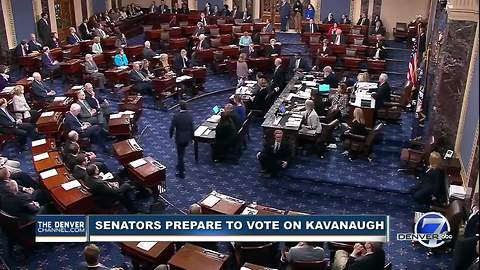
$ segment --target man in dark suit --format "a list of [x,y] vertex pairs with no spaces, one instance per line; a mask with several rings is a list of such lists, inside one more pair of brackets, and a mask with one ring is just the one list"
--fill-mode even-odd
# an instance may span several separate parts
[[351,21],[348,16],[349,15],[343,14],[341,19],[340,24],[351,24]]
[[88,25],[88,18],[85,18],[81,24],[79,25],[78,30],[79,28],[79,33],[82,39],[85,40],[89,40],[93,38],[93,34]]
[[289,64],[289,71],[291,74],[289,75],[293,75],[295,71],[305,71],[309,69],[309,65],[305,59],[301,57],[301,55],[297,53],[296,53],[293,58],[290,59]]
[[15,54],[17,57],[26,56],[28,55],[29,51],[29,47],[26,40],[22,40],[16,47],[15,50]]
[[157,9],[160,14],[163,14],[170,13],[170,9],[169,9],[168,5],[165,4],[165,1],[162,0],[160,3],[160,4]]
[[280,54],[280,50],[278,46],[276,46],[276,40],[272,38],[270,41],[270,45],[266,46],[265,49],[265,56],[268,57],[274,57],[279,55]]
[[119,270],[128,269],[128,267],[126,266],[110,268],[111,267],[107,267],[101,263],[100,262],[100,249],[94,244],[89,244],[84,248],[83,255],[85,261],[81,263],[80,264],[76,269],[81,270]]
[[187,105],[186,101],[179,101],[180,108],[180,112],[175,115],[171,122],[170,128],[169,130],[170,138],[172,138],[175,132],[175,140],[177,152],[177,169],[176,176],[183,178],[185,177],[185,173],[184,158],[185,150],[189,143],[193,140],[194,136],[194,129],[193,118],[191,114],[187,109]]
[[174,64],[175,68],[177,71],[181,71],[184,69],[191,67],[191,62],[189,58],[187,56],[187,51],[184,49],[182,49],[179,54],[177,54],[174,60]]
[[243,12],[242,11],[242,16],[241,18],[243,23],[247,23],[251,22],[251,17],[252,19],[250,12],[249,14],[248,10],[246,6]]
[[70,27],[69,30],[70,34],[67,37],[67,43],[71,45],[77,44],[79,42],[83,40],[77,35],[76,30],[74,27]]
[[324,74],[323,84],[327,84],[329,85],[331,89],[339,87],[338,86],[338,81],[335,74],[330,66],[325,66],[323,70]]
[[26,140],[27,136],[33,139],[37,137],[35,130],[35,126],[30,123],[23,123],[21,119],[17,120],[8,112],[7,107],[8,103],[5,98],[0,98],[0,134],[12,134],[16,136],[21,150],[26,150]]
[[370,25],[370,22],[365,13],[362,13],[360,18],[357,22],[357,25],[368,26]]
[[385,253],[380,243],[376,243],[366,242],[364,246],[358,243],[354,245],[354,249],[352,253],[349,257],[345,269],[348,270],[362,270],[383,269],[385,264]]
[[280,5],[279,12],[281,23],[281,31],[285,32],[287,31],[288,23],[290,16],[291,9],[290,5],[287,0],[282,0],[281,4]]
[[383,26],[381,21],[376,21],[375,26],[372,30],[371,34],[374,35],[380,35],[384,36],[386,32],[385,28]]
[[379,87],[377,88],[375,94],[374,92],[373,96],[375,100],[375,108],[377,109],[383,107],[385,102],[390,102],[391,98],[391,89],[388,82],[388,78],[387,74],[383,73],[379,75],[379,84],[378,82]]
[[42,80],[41,74],[37,72],[34,72],[32,76],[34,79],[32,82],[32,89],[31,95],[32,93],[32,98],[38,101],[45,102],[49,102],[53,101],[54,97],[55,97],[56,93],[55,91],[51,90],[46,86]]
[[257,51],[255,49],[255,45],[256,44],[252,43],[247,46],[241,49],[241,52],[246,54],[247,56],[247,58],[255,58],[259,55],[257,55]]
[[59,72],[60,70],[60,63],[51,56],[49,48],[45,46],[43,49],[43,52],[41,58],[42,66],[44,70],[44,71],[53,72]]
[[[35,34],[32,33],[31,36],[29,43],[28,41],[28,46],[29,52],[41,52],[43,47],[42,48],[42,44],[39,42],[38,41]],[[49,40],[49,39],[45,41],[45,45]]]
[[48,42],[51,35],[51,27],[48,21],[48,15],[47,13],[43,13],[41,14],[41,18],[37,23],[37,29],[39,36],[40,39],[43,43],[47,43]]
[[84,90],[86,95],[86,100],[90,107],[98,111],[102,112],[106,119],[109,119],[109,115],[113,112],[112,111],[110,104],[107,99],[101,97],[96,95],[95,91],[92,84],[87,82],[84,86]]
[[306,33],[313,33],[318,32],[318,29],[316,24],[315,24],[313,19],[310,19],[309,22],[310,23],[306,25],[304,31]]
[[157,55],[153,49],[151,49],[151,45],[150,41],[145,41],[144,46],[143,53],[144,59],[146,59],[150,61]]
[[271,33],[274,32],[274,29],[272,24],[270,20],[271,19],[266,19],[266,25],[263,27],[261,32],[267,33]]
[[196,37],[198,37],[202,34],[205,34],[206,32],[204,25],[202,22],[198,22],[197,25],[197,27],[194,33],[195,38]]
[[290,145],[285,141],[283,139],[283,132],[280,130],[275,130],[274,135],[274,142],[266,143],[262,151],[257,153],[257,158],[259,161],[262,168],[262,172],[264,176],[273,177],[277,176],[279,171],[282,169],[288,168],[287,167],[291,157]]
[[199,23],[200,22],[204,25],[202,26],[207,26],[208,24],[206,16],[206,14],[202,12],[200,15],[200,19]]
[[346,44],[346,37],[342,34],[342,30],[339,28],[338,28],[335,33],[336,34],[332,35],[332,43],[335,45],[339,45]]
[[[282,59],[277,57],[274,61],[274,70],[271,85],[272,89],[279,93],[282,91],[285,86],[286,78],[286,72],[284,68],[282,66]],[[279,89],[277,90],[274,89],[278,87]]]
[[25,192],[20,192],[17,182],[13,180],[6,180],[5,187],[4,191],[0,197],[0,205],[2,205],[2,210],[11,215],[22,219],[23,220],[33,220],[36,214],[40,212],[40,204],[32,199],[32,195]]
[[75,156],[73,156],[69,157],[69,162],[73,161],[73,166],[72,175],[75,179],[80,180],[85,182],[88,178],[88,174],[87,173],[86,168],[88,165],[88,160],[86,154],[82,153],[79,153]]
[[152,91],[152,84],[151,80],[140,71],[140,66],[137,62],[133,64],[133,69],[129,72],[129,77],[131,81],[135,86],[136,90],[141,93],[151,93]]

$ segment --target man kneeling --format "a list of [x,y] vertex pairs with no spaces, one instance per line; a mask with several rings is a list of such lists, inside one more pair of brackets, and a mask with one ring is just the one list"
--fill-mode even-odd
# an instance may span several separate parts
[[283,140],[283,132],[280,130],[275,130],[274,135],[274,142],[267,142],[264,146],[263,150],[257,154],[257,158],[259,161],[262,168],[262,172],[264,176],[271,177],[275,177],[281,169],[285,169],[288,165],[291,155],[290,147],[287,142]]

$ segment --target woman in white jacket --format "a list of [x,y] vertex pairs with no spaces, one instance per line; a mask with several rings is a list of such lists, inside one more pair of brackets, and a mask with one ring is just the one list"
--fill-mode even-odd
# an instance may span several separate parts
[[24,94],[24,87],[21,85],[17,85],[14,90],[14,94],[12,100],[13,109],[15,113],[15,118],[24,121],[28,122],[35,123],[38,118],[38,113],[36,110],[32,110],[26,100]]

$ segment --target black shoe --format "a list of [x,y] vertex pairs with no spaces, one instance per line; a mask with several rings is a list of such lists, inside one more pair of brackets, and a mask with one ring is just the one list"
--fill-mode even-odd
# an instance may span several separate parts
[[174,175],[177,177],[184,179],[185,178],[185,174],[181,172],[178,172]]

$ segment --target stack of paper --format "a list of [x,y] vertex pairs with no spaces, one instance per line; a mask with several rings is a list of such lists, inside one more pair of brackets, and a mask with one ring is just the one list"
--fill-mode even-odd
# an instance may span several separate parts
[[213,115],[206,120],[209,122],[214,123],[218,123],[220,120],[221,116],[219,115]]
[[54,176],[58,174],[56,170],[57,169],[51,169],[40,173],[40,177],[44,180],[50,177]]
[[202,135],[208,128],[209,127],[204,126],[200,126],[195,130],[194,135],[194,136],[198,136],[197,137]]
[[78,90],[83,89],[83,86],[81,85],[76,85],[71,88],[73,90]]
[[100,175],[100,178],[101,176],[103,180],[109,180],[114,178],[112,173],[110,172],[109,172],[105,174],[104,175],[102,171],[99,175]]
[[137,247],[143,250],[148,251],[155,246],[157,242],[139,242],[137,245]]
[[465,188],[462,186],[454,185],[450,185],[449,194],[449,198],[456,199],[461,199],[461,200],[465,199],[466,193]]
[[301,124],[302,118],[300,118],[290,117],[286,123],[285,126],[290,127],[299,127]]
[[33,81],[35,79],[33,77],[29,77],[28,76],[27,81]]
[[65,100],[67,98],[65,97],[55,97],[54,100],[54,102],[60,102]]
[[55,112],[51,111],[47,111],[49,112],[43,112],[41,115],[41,117],[48,117],[53,116]]
[[46,143],[46,139],[42,139],[38,140],[32,141],[32,147],[34,147],[42,145]]
[[46,152],[44,153],[43,153],[33,156],[33,160],[36,161],[44,160],[45,159],[49,158],[49,154]]
[[256,215],[258,212],[258,210],[253,208],[247,207],[246,207],[241,214],[242,215]]
[[117,119],[121,118],[122,114],[118,113],[114,113],[116,114],[110,114],[110,119]]
[[202,204],[208,207],[212,207],[221,200],[217,197],[213,195],[209,195],[206,199],[202,201]]
[[129,144],[133,147],[141,151],[142,150],[143,150],[138,144],[134,138],[130,139],[128,139]]
[[13,91],[15,87],[13,86],[7,86],[9,87],[5,87],[1,92],[3,93],[7,93]]
[[64,190],[68,190],[67,191],[81,186],[80,182],[78,180],[74,180],[69,182],[68,182],[61,185]]
[[141,159],[138,159],[129,163],[133,168],[136,168],[146,164],[147,163],[146,160],[143,159],[143,158],[139,158]]

